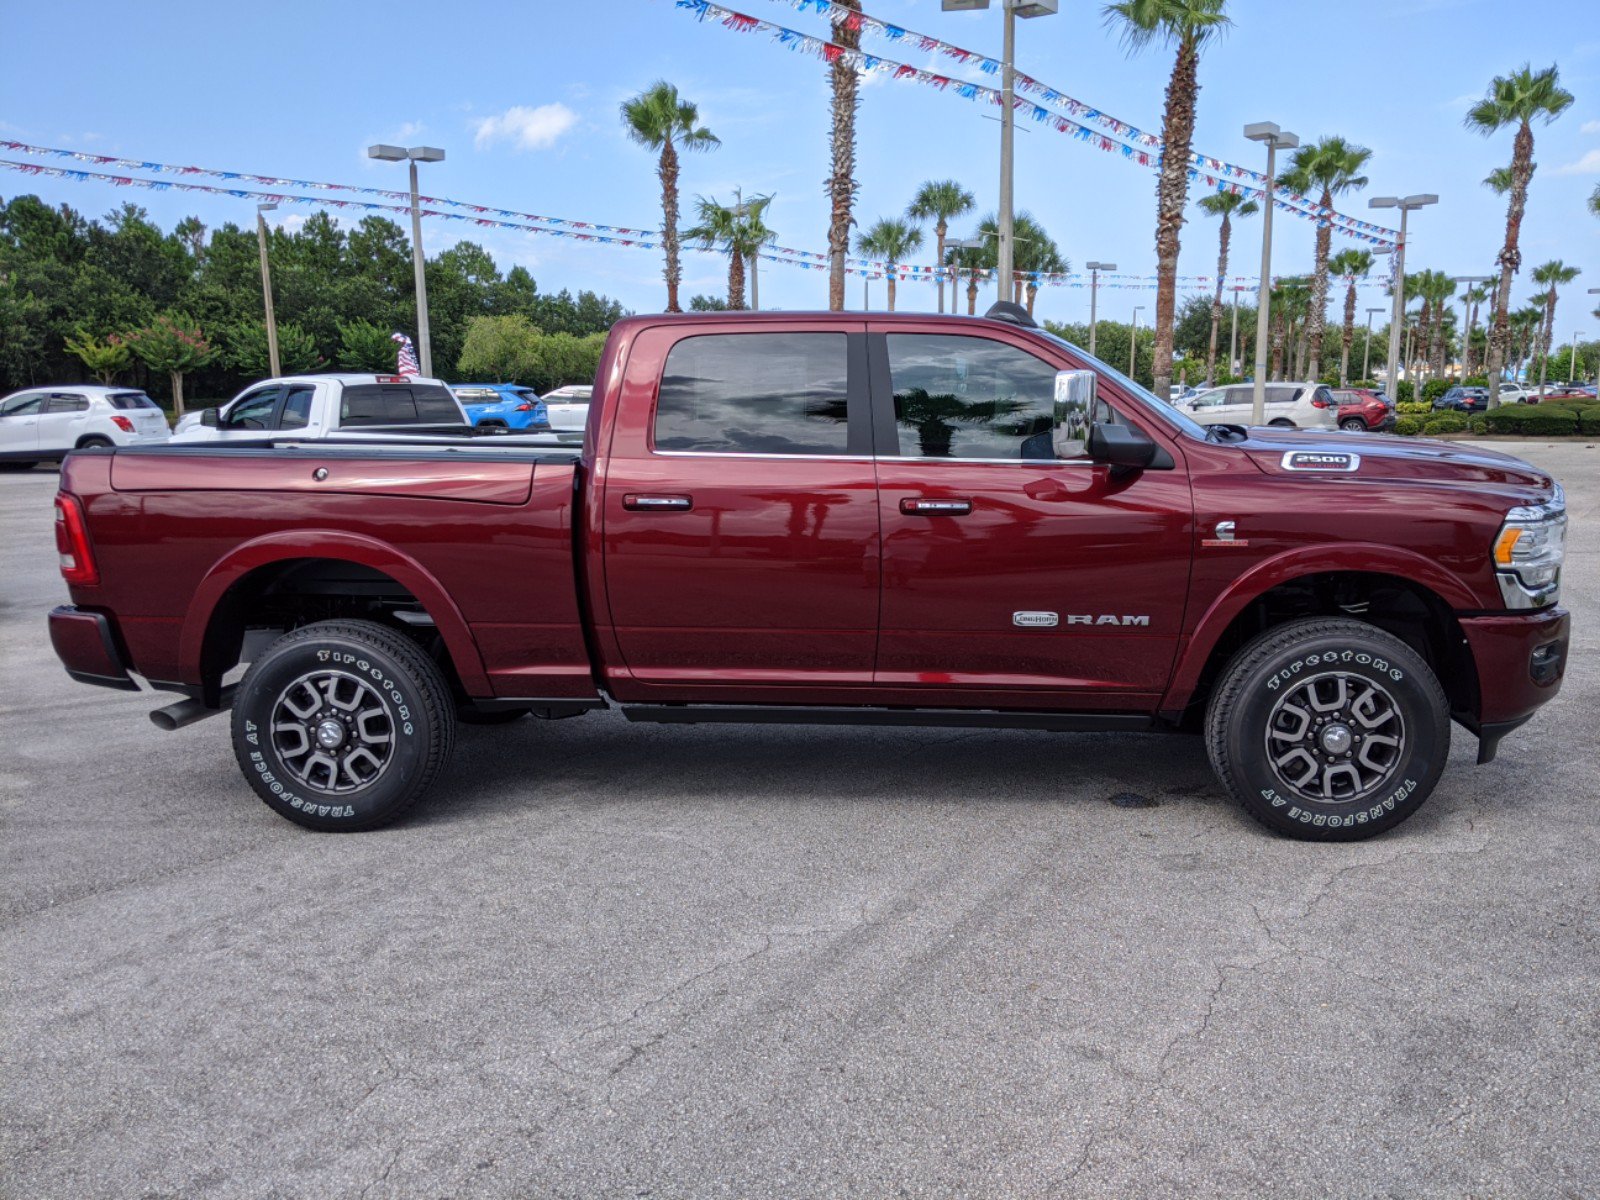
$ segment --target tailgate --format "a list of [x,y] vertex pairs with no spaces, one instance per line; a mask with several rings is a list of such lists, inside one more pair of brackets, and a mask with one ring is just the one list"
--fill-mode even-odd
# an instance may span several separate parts
[[199,491],[349,494],[519,505],[529,501],[535,465],[531,462],[386,458],[374,459],[299,451],[279,451],[261,454],[134,453],[114,456],[110,484],[119,492],[166,492]]

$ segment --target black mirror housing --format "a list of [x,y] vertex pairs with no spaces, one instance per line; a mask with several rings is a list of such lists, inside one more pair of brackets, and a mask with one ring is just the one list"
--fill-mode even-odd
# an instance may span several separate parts
[[1133,426],[1099,423],[1090,427],[1087,448],[1089,456],[1093,461],[1110,465],[1113,477],[1118,477],[1148,468],[1155,462],[1159,448],[1155,442],[1141,430]]
[[219,425],[219,410],[215,407],[209,407],[201,411],[200,418],[200,422],[203,426],[216,429]]

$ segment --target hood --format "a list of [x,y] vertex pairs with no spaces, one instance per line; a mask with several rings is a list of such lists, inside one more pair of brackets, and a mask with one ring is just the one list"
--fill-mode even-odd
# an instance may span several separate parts
[[1550,475],[1511,455],[1467,443],[1376,435],[1251,429],[1249,440],[1239,446],[1262,472],[1284,478],[1459,484],[1527,489],[1545,498],[1554,490]]

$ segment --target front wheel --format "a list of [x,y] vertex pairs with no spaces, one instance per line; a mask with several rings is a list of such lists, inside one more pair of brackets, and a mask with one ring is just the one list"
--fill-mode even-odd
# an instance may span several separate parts
[[1252,817],[1276,833],[1305,840],[1352,841],[1374,836],[1409,818],[1431,794],[1447,761],[1451,739],[1447,698],[1427,663],[1404,642],[1372,626],[1345,617],[1296,620],[1266,631],[1240,650],[1225,670],[1208,706],[1205,730],[1209,758],[1221,782]]
[[278,638],[253,665],[240,684],[233,706],[232,735],[237,760],[252,788],[278,814],[309,829],[338,832],[374,829],[397,820],[421,798],[448,758],[455,736],[455,712],[450,687],[438,665],[406,637],[382,625],[362,620],[334,620],[305,625]]

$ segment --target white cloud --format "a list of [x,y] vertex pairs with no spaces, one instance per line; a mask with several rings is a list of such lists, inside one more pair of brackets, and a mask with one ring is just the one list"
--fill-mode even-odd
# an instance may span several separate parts
[[1591,135],[1596,134],[1600,134],[1600,120],[1591,120],[1584,123],[1580,128],[1580,133]]
[[1600,174],[1600,148],[1588,152],[1581,158],[1574,162],[1566,164],[1556,169],[1555,173],[1559,175],[1581,175]]
[[503,114],[479,119],[475,124],[475,147],[480,150],[501,142],[510,142],[515,149],[526,150],[549,148],[578,122],[577,114],[563,104],[556,102],[535,107],[513,106]]

